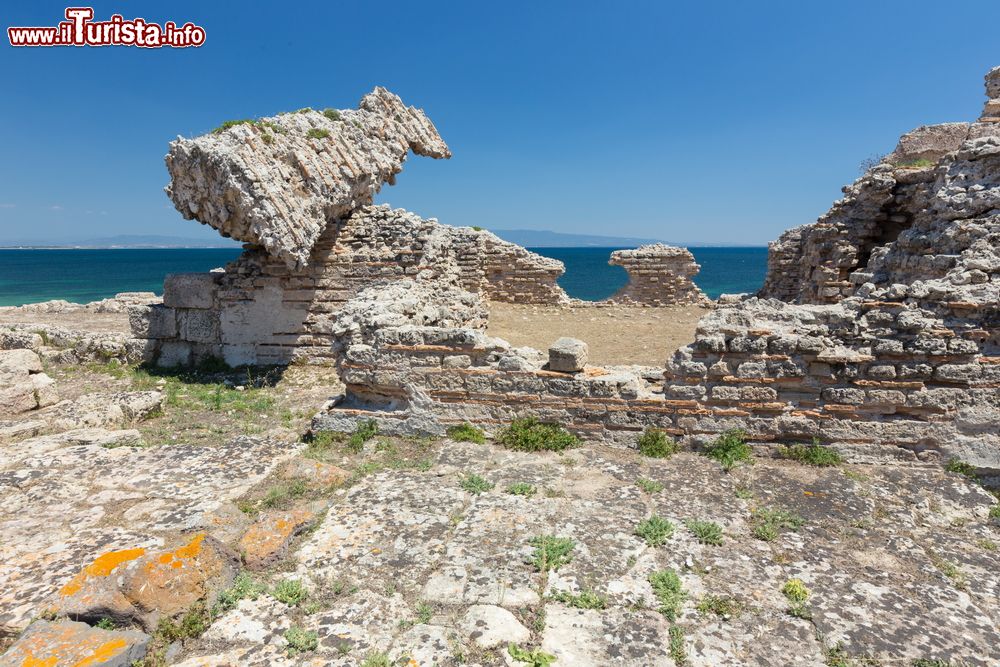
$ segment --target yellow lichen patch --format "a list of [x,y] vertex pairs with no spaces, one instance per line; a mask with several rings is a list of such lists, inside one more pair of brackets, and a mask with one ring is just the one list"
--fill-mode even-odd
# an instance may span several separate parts
[[88,667],[108,661],[128,646],[124,639],[116,639],[105,642],[96,648],[90,655],[75,663],[73,667]]
[[70,596],[78,593],[86,580],[91,577],[107,577],[121,564],[134,560],[145,554],[146,550],[142,548],[137,548],[109,552],[99,556],[89,565],[85,567],[58,591],[64,596]]

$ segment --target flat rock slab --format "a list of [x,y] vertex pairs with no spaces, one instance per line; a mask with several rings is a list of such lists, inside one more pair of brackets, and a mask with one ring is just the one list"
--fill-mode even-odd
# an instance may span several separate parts
[[103,553],[133,549],[155,549],[175,542],[178,535],[202,531],[228,539],[227,522],[246,521],[231,503],[278,468],[299,449],[298,445],[251,438],[239,438],[213,446],[171,445],[143,448],[130,447],[129,432],[86,430],[51,436],[42,436],[0,449],[0,572],[0,633],[18,633],[49,604],[56,592]]
[[149,636],[137,631],[111,631],[95,628],[83,623],[70,621],[51,622],[42,620],[32,624],[9,650],[0,657],[0,667],[60,666],[65,665],[96,667],[130,667],[134,662],[143,658],[150,640]]

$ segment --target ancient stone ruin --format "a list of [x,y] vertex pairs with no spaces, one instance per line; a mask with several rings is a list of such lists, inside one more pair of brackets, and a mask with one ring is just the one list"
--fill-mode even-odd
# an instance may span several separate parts
[[627,271],[629,278],[628,284],[611,297],[609,301],[630,304],[661,306],[684,304],[706,304],[709,300],[691,279],[701,270],[688,249],[657,243],[629,250],[617,250],[612,253],[608,264],[622,266]]
[[[790,230],[771,246],[767,281],[757,297],[729,298],[701,321],[693,344],[679,350],[665,367],[560,368],[541,352],[511,346],[484,333],[486,318],[480,300],[557,304],[569,301],[556,282],[564,267],[476,228],[453,228],[372,202],[372,195],[398,172],[407,151],[447,158],[449,151],[426,116],[378,88],[354,111],[295,113],[239,125],[196,139],[175,141],[167,159],[173,180],[168,191],[181,212],[248,242],[244,254],[222,272],[169,276],[163,305],[133,307],[133,328],[163,365],[182,364],[217,355],[231,365],[305,360],[335,363],[347,390],[332,410],[316,419],[315,429],[349,429],[360,419],[375,419],[386,432],[442,432],[449,425],[467,421],[491,428],[528,413],[559,422],[574,430],[628,443],[647,425],[698,443],[738,426],[761,444],[818,440],[854,457],[921,459],[956,456],[989,469],[1000,469],[998,328],[998,207],[1000,196],[1000,125],[986,112],[980,121],[922,127],[902,137],[896,150],[845,190],[845,197],[815,223]],[[690,279],[699,269],[688,251],[659,244],[615,253],[610,261],[629,271],[629,284],[608,301],[633,304],[703,304],[707,299]],[[998,70],[987,75],[987,94],[995,100]],[[469,303],[470,312],[450,311],[455,303]],[[390,306],[397,297],[411,305],[402,309]]]

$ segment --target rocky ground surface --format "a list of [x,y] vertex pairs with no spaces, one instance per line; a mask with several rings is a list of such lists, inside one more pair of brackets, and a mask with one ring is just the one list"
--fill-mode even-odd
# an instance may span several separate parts
[[1000,516],[996,498],[971,480],[936,467],[814,466],[763,457],[726,473],[719,463],[691,451],[660,459],[594,442],[561,453],[511,451],[495,443],[390,438],[368,433],[303,440],[309,417],[338,389],[332,369],[299,367],[229,371],[217,368],[171,373],[105,362],[64,363],[44,340],[38,355],[59,396],[0,425],[0,665],[365,665],[861,665],[997,664],[1000,655]]
[[645,307],[625,306],[561,306],[525,305],[491,302],[488,334],[506,340],[515,346],[527,346],[544,351],[558,338],[569,335],[588,343],[591,365],[639,365],[662,366],[675,350],[693,341],[698,320],[708,311],[700,306]]

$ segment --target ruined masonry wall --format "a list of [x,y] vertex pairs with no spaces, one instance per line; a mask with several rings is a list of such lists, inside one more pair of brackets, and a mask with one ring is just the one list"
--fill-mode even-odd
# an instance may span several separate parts
[[338,310],[362,289],[380,280],[397,280],[407,277],[458,285],[492,299],[524,303],[557,303],[567,298],[555,282],[563,270],[562,264],[503,241],[488,232],[448,227],[387,206],[366,206],[346,219],[328,226],[314,246],[306,266],[292,269],[283,259],[270,256],[260,248],[250,247],[223,272],[169,275],[165,282],[163,305],[133,307],[129,314],[135,336],[155,341],[153,355],[163,366],[186,365],[208,357],[220,357],[230,364],[284,364],[294,360],[333,362],[342,349],[336,333]]
[[628,284],[607,300],[611,302],[651,306],[661,306],[699,304],[706,304],[710,301],[691,279],[701,270],[688,249],[653,243],[636,249],[613,251],[608,264],[624,267],[629,277]]

